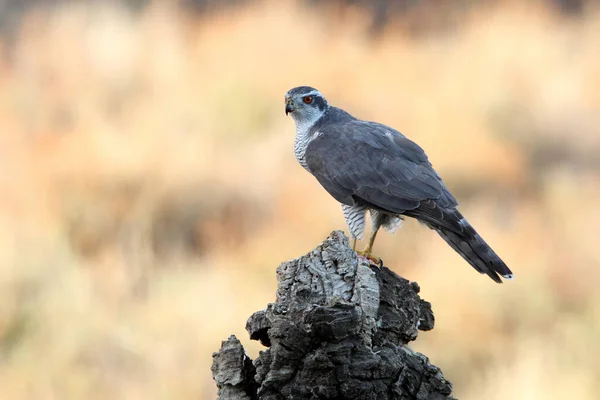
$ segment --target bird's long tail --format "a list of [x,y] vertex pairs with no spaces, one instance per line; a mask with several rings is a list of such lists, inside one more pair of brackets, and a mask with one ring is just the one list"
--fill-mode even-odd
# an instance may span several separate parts
[[502,283],[500,276],[506,279],[513,279],[513,275],[511,271],[507,266],[459,212],[455,209],[454,214],[459,220],[459,224],[463,228],[461,233],[441,227],[433,227],[445,241],[467,261],[474,268],[479,272],[487,275],[496,282]]

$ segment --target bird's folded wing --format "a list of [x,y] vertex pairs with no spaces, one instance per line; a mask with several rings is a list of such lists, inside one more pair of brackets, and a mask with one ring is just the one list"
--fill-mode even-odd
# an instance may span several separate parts
[[421,148],[398,132],[384,125],[357,120],[342,124],[334,124],[323,126],[318,129],[319,134],[313,138],[306,149],[306,159],[309,170],[326,190],[337,200],[345,204],[353,204],[360,202],[367,206],[391,213],[409,215],[435,225],[443,226],[453,230],[463,230],[452,221],[448,221],[445,214],[455,208],[457,202],[448,191]]

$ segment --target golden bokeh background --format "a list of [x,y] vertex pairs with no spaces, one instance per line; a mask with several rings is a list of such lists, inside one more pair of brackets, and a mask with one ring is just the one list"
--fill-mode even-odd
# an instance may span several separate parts
[[118,1],[36,3],[25,9],[0,38],[0,296],[0,399],[212,399],[217,393],[210,374],[211,355],[230,334],[237,334],[253,359],[261,348],[244,332],[246,318],[275,298],[277,264],[310,251],[334,229],[346,229],[339,205],[298,165],[293,155],[294,122],[284,115],[284,93],[294,85],[318,87],[331,102],[362,118],[390,124],[421,145],[461,204],[461,211],[515,272],[516,280],[500,285],[476,273],[433,232],[410,220],[396,235],[380,234],[375,249],[392,270],[421,285],[423,297],[432,303],[437,325],[411,345],[443,369],[460,399],[596,399],[600,397],[600,12],[590,4],[579,16],[565,15],[547,1],[494,1],[457,8],[446,2],[395,13],[381,30],[374,31],[368,8],[333,2],[252,1],[193,10],[170,1],[153,1],[134,9]]

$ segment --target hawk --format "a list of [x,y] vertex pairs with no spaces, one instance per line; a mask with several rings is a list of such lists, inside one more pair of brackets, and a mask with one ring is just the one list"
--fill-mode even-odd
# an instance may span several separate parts
[[330,105],[318,89],[302,85],[289,90],[285,96],[285,113],[291,115],[296,125],[296,133],[294,147],[295,156],[302,167],[312,174],[328,193],[341,204],[355,251],[357,239],[363,238],[367,210],[371,214],[372,227],[367,246],[360,254],[373,260],[372,250],[376,235],[381,227],[392,233],[400,227],[404,217],[412,217],[434,230],[477,271],[488,276],[496,282],[501,283],[500,275],[506,279],[513,279],[513,273],[475,230],[457,209],[458,203],[433,167],[423,149],[395,129],[379,123],[361,120],[341,109]]

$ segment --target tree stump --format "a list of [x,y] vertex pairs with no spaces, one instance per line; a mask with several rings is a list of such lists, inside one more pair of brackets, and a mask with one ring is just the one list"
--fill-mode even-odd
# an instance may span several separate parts
[[267,348],[252,362],[235,336],[231,336],[213,356],[212,373],[218,387],[220,400],[255,399],[275,400],[282,399],[451,399],[452,384],[443,377],[440,369],[430,363],[427,357],[410,349],[406,343],[416,339],[419,330],[425,331],[433,328],[434,318],[430,304],[419,297],[419,286],[400,277],[384,266],[375,266],[355,253],[350,247],[347,237],[340,231],[334,231],[323,243],[303,257],[282,263],[277,270],[278,279],[277,300],[249,318],[246,327],[251,339],[260,341]]

